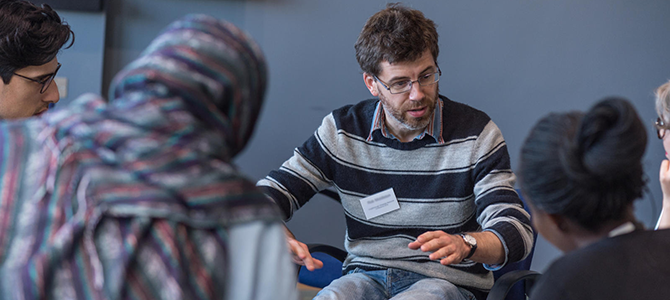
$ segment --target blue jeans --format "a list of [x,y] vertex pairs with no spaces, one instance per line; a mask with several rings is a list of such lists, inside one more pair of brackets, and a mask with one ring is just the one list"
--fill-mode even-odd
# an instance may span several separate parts
[[366,271],[357,268],[336,280],[320,291],[314,299],[349,299],[384,300],[391,299],[395,300],[408,299],[412,299],[458,300],[474,300],[475,296],[470,292],[462,288],[456,286],[446,280],[427,277],[416,273],[403,270],[390,268],[386,270]]

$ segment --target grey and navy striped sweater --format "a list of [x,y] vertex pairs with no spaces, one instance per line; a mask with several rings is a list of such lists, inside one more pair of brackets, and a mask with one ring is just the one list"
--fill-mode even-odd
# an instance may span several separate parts
[[[506,144],[499,129],[485,113],[441,96],[444,105],[442,119],[444,144],[438,144],[432,136],[406,143],[384,137],[378,129],[372,133],[373,141],[365,141],[370,133],[372,119],[378,100],[369,100],[337,109],[325,117],[320,127],[279,169],[258,182],[282,209],[287,219],[319,191],[334,186],[340,195],[346,218],[347,229],[345,245],[349,255],[344,265],[344,272],[355,268],[374,269],[393,267],[448,280],[456,285],[485,290],[489,289],[493,282],[491,273],[481,264],[468,261],[455,265],[445,266],[428,258],[429,253],[409,249],[407,245],[423,232],[438,230],[454,233],[488,230],[496,234],[505,246],[506,263],[520,260],[529,254],[533,241],[529,217],[514,189],[515,177],[511,170]],[[392,187],[401,209],[369,220],[365,218],[360,199]],[[487,266],[491,270],[499,266]]]

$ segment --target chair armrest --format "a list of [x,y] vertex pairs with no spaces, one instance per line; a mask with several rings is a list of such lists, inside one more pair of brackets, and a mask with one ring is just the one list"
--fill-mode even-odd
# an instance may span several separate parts
[[515,270],[504,274],[497,279],[494,284],[488,295],[487,300],[504,300],[507,294],[514,285],[518,282],[524,280],[526,281],[526,289],[527,293],[531,289],[533,284],[538,280],[541,274],[537,272],[529,270]]

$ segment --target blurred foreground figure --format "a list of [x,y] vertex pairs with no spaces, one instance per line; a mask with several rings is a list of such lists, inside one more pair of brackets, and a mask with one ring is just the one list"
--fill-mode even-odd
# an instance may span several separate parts
[[231,159],[240,152],[250,138],[263,99],[266,82],[265,61],[257,45],[233,25],[204,16],[190,16],[174,23],[152,42],[143,55],[120,73],[112,84],[110,104],[95,95],[83,95],[66,108],[34,118],[0,124],[0,181],[0,298],[8,299],[296,299],[294,268],[290,260],[277,208],[230,164]]

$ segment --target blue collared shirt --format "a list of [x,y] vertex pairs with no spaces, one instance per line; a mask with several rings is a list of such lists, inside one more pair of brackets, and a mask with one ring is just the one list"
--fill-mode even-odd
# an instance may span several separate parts
[[[442,134],[442,117],[443,101],[438,96],[436,103],[435,109],[433,113],[433,116],[423,132],[414,138],[414,140],[421,140],[427,135],[435,139],[438,144],[443,144],[444,140]],[[399,140],[391,134],[386,125],[385,115],[383,112],[383,107],[380,100],[378,102],[373,117],[373,121],[367,141],[373,141],[373,131],[380,130],[382,135],[387,138]]]

